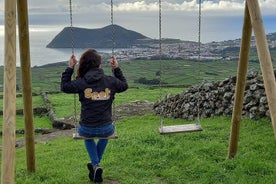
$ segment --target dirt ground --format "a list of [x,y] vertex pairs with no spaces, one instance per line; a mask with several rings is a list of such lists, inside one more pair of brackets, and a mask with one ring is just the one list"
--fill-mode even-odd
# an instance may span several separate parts
[[[134,101],[129,103],[116,107],[114,112],[116,121],[118,119],[119,119],[136,115],[143,115],[152,111],[153,105],[154,104],[148,101]],[[53,129],[49,133],[36,136],[35,137],[35,143],[46,143],[54,139],[61,137],[72,137],[73,134],[75,130],[74,128],[72,129],[63,130]],[[24,137],[23,139],[17,140],[16,143],[16,147],[19,148],[24,146],[25,144]]]

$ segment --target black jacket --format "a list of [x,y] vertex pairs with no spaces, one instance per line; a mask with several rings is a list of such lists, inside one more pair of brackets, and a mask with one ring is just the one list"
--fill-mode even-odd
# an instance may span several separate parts
[[98,127],[112,123],[112,103],[115,97],[115,93],[119,93],[127,90],[128,86],[127,82],[120,68],[116,68],[113,72],[115,77],[105,75],[101,68],[94,68],[88,71],[83,78],[76,79],[71,81],[71,77],[73,73],[73,69],[68,67],[62,74],[61,81],[61,91],[68,93],[79,93],[79,100],[81,103],[81,115],[80,124],[94,127]]

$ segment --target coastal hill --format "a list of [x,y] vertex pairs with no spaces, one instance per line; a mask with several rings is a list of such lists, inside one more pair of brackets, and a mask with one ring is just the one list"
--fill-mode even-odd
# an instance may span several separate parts
[[[138,40],[151,40],[151,39],[137,32],[129,30],[117,25],[109,25],[102,28],[95,29],[91,29],[75,27],[72,28],[74,48],[86,48],[90,47],[97,48],[112,48],[113,43],[112,38],[113,27],[114,29],[114,40],[116,48],[128,48],[135,45]],[[72,36],[70,27],[65,27],[60,33],[56,35],[52,41],[47,45],[47,48],[70,48],[72,45]]]
[[[112,48],[113,43],[112,38],[113,27],[114,29],[114,48],[127,48],[136,47],[145,48],[150,47],[154,44],[159,44],[159,40],[147,37],[140,33],[130,30],[124,28],[118,25],[109,25],[102,28],[95,29],[91,29],[75,27],[72,28],[72,33],[70,27],[65,27],[61,32],[56,35],[53,39],[47,46],[47,48],[72,48],[72,34],[73,32],[73,38],[74,48]],[[176,43],[183,43],[180,39],[167,38],[163,38],[161,42],[165,44]]]

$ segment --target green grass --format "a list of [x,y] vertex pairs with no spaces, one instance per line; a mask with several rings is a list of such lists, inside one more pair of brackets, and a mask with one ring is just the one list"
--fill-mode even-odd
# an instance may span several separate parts
[[[185,183],[227,183],[231,184],[258,183],[271,184],[276,181],[276,168],[275,141],[270,122],[266,119],[258,121],[244,120],[241,126],[241,134],[239,144],[239,150],[237,156],[231,160],[226,159],[228,148],[230,128],[230,117],[221,117],[202,120],[203,131],[188,134],[166,135],[160,136],[157,129],[159,125],[159,118],[151,114],[141,116],[137,116],[123,119],[117,122],[116,126],[119,139],[110,141],[103,159],[102,165],[104,169],[104,183],[108,183],[113,180],[123,184],[166,183],[166,184]],[[87,175],[86,163],[89,161],[82,141],[76,141],[69,138],[62,138],[43,144],[37,144],[36,149],[37,173],[27,173],[25,163],[25,149],[18,149],[16,155],[16,183],[39,183],[43,184],[62,183],[71,184],[80,183],[82,184],[89,183]],[[183,123],[184,122],[168,119],[164,119],[166,125]]]
[[[33,96],[32,100],[33,104],[33,108],[38,107],[43,107],[44,105],[44,104],[43,100],[41,96]],[[23,109],[23,101],[22,97],[17,97],[16,100],[16,109]],[[3,100],[4,99],[0,98],[0,109],[3,109]]]
[[[182,85],[187,86],[200,83],[202,80],[206,80],[213,81],[222,80],[231,76],[236,75],[237,71],[237,62],[231,61],[230,62],[224,61],[197,62],[192,61],[180,60],[155,61],[157,60],[150,61],[142,60],[135,61],[125,63],[124,62],[120,65],[130,84],[130,86],[139,86],[139,84],[133,82],[140,78],[144,77],[150,80],[153,79],[160,79],[156,74],[158,71],[162,71],[161,77],[161,81],[168,84],[173,85]],[[259,70],[259,63],[250,63],[249,66],[250,69]],[[142,67],[146,65],[148,67]]]
[[[34,116],[34,127],[37,128],[51,128],[51,123],[48,117],[44,116]],[[17,130],[25,128],[24,127],[24,116],[22,115],[17,115],[16,118],[16,128]],[[2,128],[2,122],[1,120],[0,125]]]
[[[201,123],[204,131],[192,133],[160,136],[158,130],[161,118],[150,113],[142,116],[135,116],[122,119],[116,122],[116,128],[119,139],[110,141],[102,162],[104,170],[104,183],[110,183],[114,181],[121,184],[152,184],[156,183],[173,184],[241,184],[248,183],[273,184],[276,180],[276,153],[275,140],[270,120],[266,119],[255,121],[244,118],[241,124],[238,153],[234,159],[226,160],[228,150],[231,121],[231,117],[218,117],[206,119],[202,119]],[[34,184],[38,183],[45,184],[90,184],[86,165],[89,159],[82,141],[76,141],[69,137],[62,137],[52,141],[36,144],[36,173],[30,173],[26,172],[26,149],[22,148],[16,150],[16,163],[15,182],[22,184]],[[185,86],[186,84],[191,85],[198,82],[199,77],[203,80],[220,80],[236,74],[236,62],[222,62],[198,63],[186,61],[169,61],[164,63],[163,81],[173,84]],[[146,100],[155,102],[169,93],[175,94],[183,91],[186,88],[165,88],[159,89],[134,83],[140,76],[149,79],[157,78],[156,73],[160,68],[158,61],[134,61],[120,64],[130,84],[130,89],[116,96],[115,105],[120,105],[137,100]],[[65,66],[60,65],[46,68],[33,68],[33,86],[35,93],[42,90],[53,91],[59,91],[59,77]],[[51,101],[59,118],[74,115],[74,95],[59,93],[61,94],[47,94]],[[49,119],[45,116],[34,116],[35,128],[47,128],[51,127]],[[44,105],[40,96],[34,96],[33,101],[33,107],[40,107]],[[169,119],[164,119],[165,125],[188,123],[181,120]],[[23,116],[16,116],[16,129],[24,128]],[[23,109],[22,98],[17,98],[17,109]],[[250,63],[249,69],[258,70],[258,63]],[[77,109],[79,113],[79,104],[77,99]],[[0,108],[3,103],[0,98]]]
[[[124,74],[128,81],[130,87],[144,87],[146,85],[134,82],[141,78],[145,78],[148,80],[160,79],[157,73],[161,71],[161,81],[170,85],[191,86],[189,85],[197,84],[204,80],[213,81],[222,80],[231,76],[236,75],[237,71],[237,62],[233,61],[218,61],[198,62],[182,60],[136,60],[132,61],[119,61]],[[48,66],[40,67],[36,67],[32,68],[32,84],[33,92],[39,93],[41,91],[60,91],[60,80],[61,74],[65,69],[68,63],[57,63]],[[21,81],[20,68],[17,68],[18,75],[17,76],[17,84],[19,91],[20,93],[22,89],[21,85]],[[259,70],[259,63],[255,62],[249,62],[249,70]],[[103,65],[102,67],[107,75],[112,75],[111,71],[109,66]],[[3,66],[0,66],[0,84],[3,84]]]
[[[116,129],[119,139],[110,141],[103,159],[102,164],[104,171],[104,183],[110,183],[113,181],[123,184],[136,184],[153,183],[176,184],[189,183],[193,184],[212,183],[242,184],[249,183],[272,184],[276,179],[276,168],[275,141],[270,121],[266,119],[255,121],[244,118],[241,125],[238,153],[234,159],[230,160],[226,159],[228,150],[231,121],[231,117],[218,117],[200,120],[204,131],[185,134],[165,135],[160,135],[158,131],[160,124],[160,117],[154,115],[150,113],[142,116],[135,116],[122,119],[116,122]],[[74,140],[70,137],[61,137],[58,139],[43,143],[36,143],[36,173],[28,173],[26,170],[26,148],[16,149],[16,165],[15,182],[22,184],[31,184],[35,183],[48,184],[55,184],[60,183],[73,184],[78,183],[83,184],[90,183],[88,177],[88,173],[86,165],[89,160],[83,142]],[[158,89],[129,89],[128,91],[117,96],[117,104],[119,105],[135,100],[148,100],[154,102],[160,98]],[[61,118],[65,114],[73,113],[68,105],[72,104],[73,95],[57,94],[48,95]],[[45,117],[35,117],[35,127],[45,126],[49,126],[49,120]],[[164,125],[171,125],[187,123],[192,123],[181,120],[164,118]],[[165,93],[177,93],[183,91],[177,87],[173,89],[165,88]],[[23,128],[23,116],[17,116],[17,128]]]

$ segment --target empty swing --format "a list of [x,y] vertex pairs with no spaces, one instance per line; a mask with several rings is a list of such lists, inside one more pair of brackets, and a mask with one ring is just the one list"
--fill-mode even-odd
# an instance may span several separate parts
[[[117,139],[118,137],[116,133],[115,132],[111,135],[106,137],[88,137],[79,135],[78,130],[78,126],[77,115],[76,94],[74,94],[74,121],[75,127],[73,135],[73,139],[77,140],[81,140],[98,139]],[[71,39],[71,43],[72,55],[74,55],[74,40],[73,21],[72,4],[72,0],[69,0],[70,16],[70,21]],[[112,34],[112,57],[114,54],[114,33],[113,14],[113,0],[111,0],[111,16]],[[113,101],[113,108],[112,106],[113,116],[113,124],[115,128],[114,110],[115,104]],[[74,79],[75,77],[75,71],[74,73]]]
[[[197,103],[197,112],[196,123],[194,124],[184,124],[180,125],[164,126],[162,117],[161,115],[160,122],[159,133],[162,135],[166,134],[185,133],[191,132],[202,131],[203,130],[200,123],[199,106]],[[198,22],[198,62],[200,62],[201,58],[200,59],[201,55],[201,0],[199,0],[199,8],[198,13],[199,11]],[[161,60],[162,54],[162,42],[161,29],[161,25],[162,21],[161,20],[162,16],[161,11],[161,0],[159,0],[159,53],[160,69],[161,72],[162,68]],[[160,89],[160,98],[162,97],[161,92],[161,85],[162,87],[161,80],[161,74],[160,77],[160,81],[159,85]],[[199,72],[200,74],[200,70],[199,68]]]

